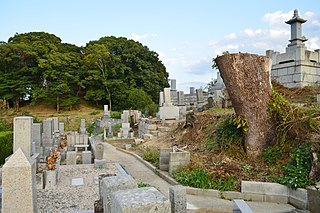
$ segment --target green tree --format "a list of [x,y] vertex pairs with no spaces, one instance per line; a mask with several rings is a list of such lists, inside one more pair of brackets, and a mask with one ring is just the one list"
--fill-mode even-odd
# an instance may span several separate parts
[[16,111],[19,111],[20,101],[28,98],[32,92],[32,89],[35,82],[32,75],[34,72],[37,59],[36,53],[32,51],[30,47],[24,44],[14,44],[9,43],[0,45],[0,97],[5,99],[14,104]]

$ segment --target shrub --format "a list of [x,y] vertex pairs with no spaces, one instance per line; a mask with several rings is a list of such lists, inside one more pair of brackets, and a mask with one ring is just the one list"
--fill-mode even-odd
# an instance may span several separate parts
[[121,119],[121,112],[113,111],[111,111],[111,113],[110,117],[114,119]]
[[195,168],[190,171],[186,170],[182,170],[177,172],[176,171],[175,178],[179,183],[183,185],[197,188],[210,189],[212,188],[212,183],[210,174],[205,170],[200,168]]
[[10,131],[6,131],[8,132],[0,132],[0,164],[3,164],[5,162],[5,158],[12,154],[13,152],[13,144],[12,146],[13,140],[13,133]]
[[228,117],[218,124],[217,129],[217,144],[220,149],[225,150],[229,148],[233,145],[243,146],[243,132],[242,128],[238,128],[236,123],[233,118],[234,117]]
[[297,148],[292,155],[289,163],[284,166],[285,174],[284,176],[278,179],[278,182],[282,184],[286,185],[292,189],[303,188],[309,185],[313,184],[314,181],[309,179],[308,177],[311,167],[312,157],[310,148],[310,144],[306,144],[302,145]]
[[222,191],[228,191],[233,190],[234,185],[235,181],[233,177],[229,177],[225,179],[220,178],[215,180],[212,180],[211,176],[207,170],[200,168],[194,168],[191,170],[181,170],[176,172],[174,176],[177,181],[181,184],[187,186],[198,188],[209,189],[214,189]]
[[148,147],[147,147],[142,156],[143,159],[147,161],[152,163],[154,166],[158,167],[159,163],[159,151],[156,149],[151,149]]
[[8,131],[12,130],[9,125],[7,121],[2,119],[1,121],[0,119],[0,132]]

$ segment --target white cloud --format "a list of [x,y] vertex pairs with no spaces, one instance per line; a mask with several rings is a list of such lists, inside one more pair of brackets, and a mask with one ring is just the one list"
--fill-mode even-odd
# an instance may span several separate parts
[[141,35],[139,35],[135,33],[131,33],[130,37],[127,38],[134,40],[135,41],[139,41],[139,42],[143,39],[150,37],[155,37],[158,35],[154,33],[149,34],[151,33],[149,33]]
[[[263,27],[256,29],[252,28],[248,28],[241,30],[238,32],[234,32],[227,35],[221,40],[215,40],[209,41],[209,45],[213,50],[214,54],[221,54],[222,52],[227,50],[231,52],[246,52],[264,55],[266,50],[270,49],[282,52],[284,52],[286,46],[288,45],[290,37],[290,26],[284,22],[291,19],[293,15],[293,11],[285,12],[277,11],[272,13],[268,13],[263,16],[262,20],[268,24]],[[308,12],[299,15],[303,18],[308,20],[303,26],[303,34],[307,37],[308,41],[306,43],[307,47],[312,50],[318,49],[320,45],[320,27],[320,18],[319,14],[312,12]]]
[[252,37],[259,36],[257,35],[261,34],[262,30],[260,29],[255,29],[257,30],[251,29],[243,29],[245,30],[241,31],[241,33],[247,36]]
[[236,33],[231,33],[225,36],[226,41],[227,40],[233,40],[237,38]]

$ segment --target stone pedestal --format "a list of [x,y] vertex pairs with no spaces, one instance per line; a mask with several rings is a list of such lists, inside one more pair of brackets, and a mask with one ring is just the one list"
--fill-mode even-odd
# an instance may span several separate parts
[[162,106],[164,107],[160,107],[160,111],[159,112],[160,116],[160,120],[179,120],[179,107],[177,106]]

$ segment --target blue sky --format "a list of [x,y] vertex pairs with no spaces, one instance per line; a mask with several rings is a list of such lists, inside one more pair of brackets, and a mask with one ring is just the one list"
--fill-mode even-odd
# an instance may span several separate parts
[[170,78],[176,78],[178,89],[187,91],[188,86],[202,87],[213,78],[216,78],[216,71],[211,69],[211,59],[223,51],[236,52],[246,52],[264,55],[267,48],[283,52],[290,38],[290,27],[283,22],[293,17],[293,9],[299,9],[300,16],[309,20],[303,26],[303,34],[308,38],[307,47],[312,50],[320,48],[320,5],[318,1],[278,0],[258,1],[248,0],[236,1],[226,0],[222,1],[206,0],[193,1],[189,0],[163,0],[159,1],[145,0],[90,0],[0,0],[0,41],[6,41],[16,33],[20,33],[36,31],[43,31],[54,34],[59,37],[65,42],[84,46],[89,40],[96,40],[104,36],[123,36],[138,41],[160,54],[160,58],[166,66]]

